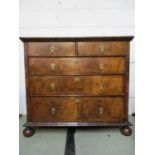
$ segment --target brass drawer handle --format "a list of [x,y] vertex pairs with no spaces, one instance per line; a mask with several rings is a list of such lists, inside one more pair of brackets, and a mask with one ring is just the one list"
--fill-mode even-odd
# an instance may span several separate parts
[[51,110],[52,115],[54,115],[56,111],[56,108],[54,107],[52,107]]
[[104,68],[103,64],[99,64],[100,71],[101,70],[103,70],[103,66]]
[[56,67],[56,64],[51,64],[51,70],[54,71]]
[[100,53],[103,54],[104,54],[105,50],[105,48],[102,44],[100,47]]
[[98,112],[100,113],[98,114],[103,114],[104,108],[103,107],[99,107]]
[[79,62],[79,60],[77,59],[75,59],[75,63],[78,64]]
[[104,85],[102,81],[100,84],[100,90],[103,91],[103,90]]
[[50,86],[51,90],[54,90],[55,88],[55,83],[52,83]]
[[80,81],[80,78],[79,77],[75,77],[74,81],[76,82]]
[[78,103],[76,104],[80,103],[80,99],[79,98],[75,98],[75,103]]
[[50,51],[53,55],[54,51],[54,46],[51,46],[50,49]]

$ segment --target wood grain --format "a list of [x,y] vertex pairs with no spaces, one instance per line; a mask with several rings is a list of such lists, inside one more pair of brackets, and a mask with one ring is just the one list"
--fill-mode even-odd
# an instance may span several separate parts
[[[124,77],[122,76],[38,76],[32,76],[34,77],[30,77],[30,91],[31,95],[77,95],[75,94],[82,95],[89,95],[91,96],[96,95],[100,95],[104,94],[109,95],[118,95],[123,93],[123,85]],[[53,89],[51,88],[53,85]],[[77,79],[78,81],[75,80]]]
[[[31,98],[29,106],[30,114],[32,115],[29,115],[28,121],[33,122],[50,122],[63,121],[61,122],[67,121],[71,122],[73,121],[77,121],[77,104],[75,104],[74,99],[75,98],[51,98],[47,97],[47,98],[38,97],[34,97],[32,98]],[[53,107],[55,110],[55,112],[53,114],[52,109]]]
[[[29,61],[30,74],[33,75],[79,75],[83,74],[87,75],[102,74],[121,74],[125,73],[125,61],[124,57],[104,57],[102,58],[30,58]],[[55,65],[55,69],[54,67],[53,71],[51,65]]]
[[123,111],[124,111],[123,107],[124,101],[123,103],[123,98],[119,97],[109,98],[106,97],[100,98],[95,97],[97,98],[82,98],[81,101],[81,112],[82,120],[88,122],[122,122],[123,120]]
[[28,44],[28,55],[31,56],[74,56],[75,54],[75,43],[73,42],[40,42],[42,43],[38,42],[31,42],[29,43]]
[[105,42],[101,41],[103,42],[79,42],[78,45],[78,51],[79,55],[85,56],[89,56],[89,55],[93,56],[97,55],[101,56],[106,55],[126,55],[128,51],[127,52],[128,46],[127,47],[128,43],[128,42],[121,41],[119,42],[110,41]]
[[[55,122],[59,121],[66,122],[64,121],[73,122],[106,122],[122,122],[124,118],[122,111],[124,111],[123,107],[124,101],[122,97],[91,97],[93,98],[85,97],[35,97],[31,97],[29,106],[29,113],[32,115],[29,115],[28,120],[30,122]],[[55,108],[55,113],[53,114],[51,110],[53,108]],[[102,113],[100,113],[100,108],[104,108],[103,109]],[[76,99],[80,99],[78,103],[77,104]]]

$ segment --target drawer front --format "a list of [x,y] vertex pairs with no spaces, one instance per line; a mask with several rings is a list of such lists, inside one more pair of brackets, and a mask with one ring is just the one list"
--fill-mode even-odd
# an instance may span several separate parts
[[106,94],[112,95],[116,95],[123,94],[123,85],[124,77],[122,76],[62,76],[64,77],[58,76],[33,76],[31,77],[30,78],[30,93],[33,95],[108,95]]
[[28,113],[29,113],[28,117],[28,121],[31,122],[57,122],[55,121],[68,122],[77,121],[77,104],[75,104],[74,98],[68,98],[58,97],[60,98],[54,97],[31,97],[30,99],[30,103],[28,106]]
[[103,58],[31,58],[29,59],[30,73],[32,75],[67,75],[86,74],[121,74],[125,72],[125,59],[122,57],[105,57]]
[[78,54],[82,56],[94,56],[115,55],[123,55],[127,54],[127,53],[129,49],[129,47],[128,42],[122,42],[118,41],[114,42],[110,41],[112,42],[106,41],[108,42],[78,42]]
[[95,97],[90,98],[80,98],[81,108],[81,119],[82,121],[91,122],[119,122],[123,121],[124,113],[123,114],[124,108],[124,101],[122,97],[111,97],[113,98],[105,97]]
[[28,55],[31,56],[75,56],[75,43],[73,42],[31,42],[29,43],[28,44]]

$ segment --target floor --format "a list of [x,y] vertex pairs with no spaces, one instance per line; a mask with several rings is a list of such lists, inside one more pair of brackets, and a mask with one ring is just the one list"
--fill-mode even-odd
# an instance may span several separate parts
[[[135,137],[134,126],[131,127],[133,132],[131,136],[127,137],[127,136],[120,135],[119,128],[81,128],[76,130],[75,135],[75,145],[76,155],[134,155],[135,149]],[[20,127],[19,140],[19,155],[64,155],[65,149],[65,145],[67,130],[66,128],[38,128],[36,131],[35,135],[29,138],[25,138],[22,133],[23,129],[25,129],[21,126],[25,123],[25,116],[20,117],[20,124],[19,129]],[[134,124],[134,117],[130,115],[129,119],[132,124]]]

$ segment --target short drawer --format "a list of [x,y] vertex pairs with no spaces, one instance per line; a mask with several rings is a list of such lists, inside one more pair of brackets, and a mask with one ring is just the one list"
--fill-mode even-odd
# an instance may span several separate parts
[[33,75],[67,75],[86,74],[121,74],[125,73],[125,61],[124,57],[104,57],[102,58],[30,58],[29,60],[30,74]]
[[75,54],[75,43],[73,42],[32,42],[28,43],[28,55],[31,56],[74,56]]
[[30,102],[28,105],[28,121],[31,122],[66,122],[70,122],[77,121],[77,107],[78,105],[74,103],[74,98],[52,97],[32,97],[30,98]]
[[85,122],[119,122],[123,121],[124,116],[125,104],[124,99],[121,97],[110,97],[112,98],[106,97],[93,97],[89,98],[80,98],[81,108],[81,120]]
[[30,91],[31,95],[50,95],[55,96],[64,95],[108,95],[106,94],[112,95],[116,95],[123,94],[124,89],[123,91],[124,86],[123,81],[124,83],[124,77],[122,76],[34,76],[30,77]]
[[128,42],[114,41],[116,42],[112,41],[107,41],[103,42],[78,42],[78,54],[81,56],[96,56],[113,55],[125,55],[127,54],[129,50],[129,46]]

